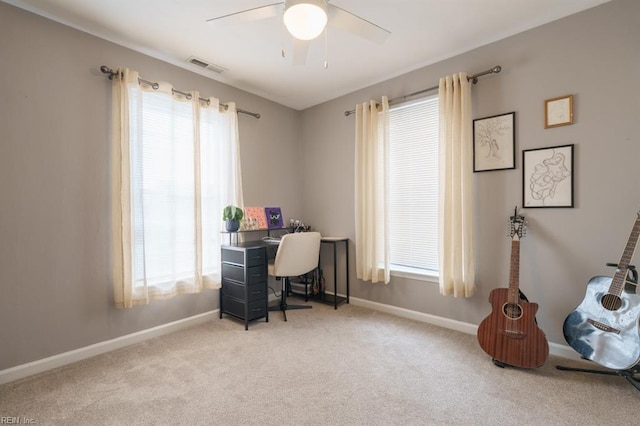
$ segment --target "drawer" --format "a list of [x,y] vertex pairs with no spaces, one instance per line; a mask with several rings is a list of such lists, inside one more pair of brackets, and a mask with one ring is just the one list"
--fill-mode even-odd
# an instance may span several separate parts
[[227,262],[234,263],[238,265],[244,265],[244,251],[239,250],[227,249],[223,248],[221,254],[222,258],[222,262]]
[[247,258],[246,262],[249,267],[260,265],[264,265],[267,263],[266,256],[266,249],[262,247],[260,248],[256,248],[247,250]]
[[224,295],[223,298],[223,308],[224,312],[238,317],[244,319],[244,310],[245,304],[243,301]]
[[261,318],[266,316],[266,300],[261,300],[248,303],[248,317],[245,319],[245,304],[240,300],[231,297],[223,296],[223,302],[224,312],[235,316],[242,319],[251,320]]
[[249,303],[249,313],[248,320],[252,320],[260,318],[265,317],[267,313],[266,308],[267,310],[266,302],[263,298],[263,300],[254,301]]
[[232,264],[222,263],[222,275],[223,279],[229,279],[237,281],[241,283],[245,283],[244,274],[245,270],[243,266],[231,265]]
[[222,286],[223,296],[229,296],[243,300],[245,299],[245,285],[241,283],[236,282],[225,279],[223,279]]
[[267,281],[267,270],[263,264],[259,266],[255,266],[247,268],[247,284],[250,285],[258,283]]
[[[245,283],[245,267],[228,264],[222,264],[222,275],[223,279],[228,279],[236,281],[240,283]],[[247,277],[246,280],[246,284],[250,285],[267,281],[267,274],[265,266],[263,265],[246,268]]]
[[247,301],[252,302],[258,300],[264,301],[267,297],[267,290],[264,282],[255,285],[247,286]]
[[246,266],[253,266],[262,265],[267,263],[266,256],[266,249],[263,247],[257,247],[255,248],[249,248],[245,250],[237,250],[226,248],[222,248],[222,262],[232,263],[238,265],[245,265],[245,252],[246,254]]
[[246,286],[243,284],[228,280],[223,280],[222,287],[223,295],[245,300],[245,288],[247,292],[246,299],[250,302],[266,298],[267,296],[266,286],[264,282],[259,283],[254,285]]

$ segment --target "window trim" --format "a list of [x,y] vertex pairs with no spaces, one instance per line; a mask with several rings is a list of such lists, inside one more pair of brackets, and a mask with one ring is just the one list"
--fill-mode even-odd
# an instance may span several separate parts
[[435,283],[439,283],[439,275],[437,271],[421,269],[416,268],[404,267],[397,265],[392,264],[390,267],[390,272],[391,276],[415,280]]

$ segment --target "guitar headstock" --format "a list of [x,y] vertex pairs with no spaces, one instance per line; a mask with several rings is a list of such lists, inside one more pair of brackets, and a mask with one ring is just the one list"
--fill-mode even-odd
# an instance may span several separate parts
[[513,239],[517,238],[519,239],[523,238],[526,234],[526,227],[527,223],[523,215],[517,215],[517,205],[514,210],[514,214],[510,217],[509,224],[509,237]]

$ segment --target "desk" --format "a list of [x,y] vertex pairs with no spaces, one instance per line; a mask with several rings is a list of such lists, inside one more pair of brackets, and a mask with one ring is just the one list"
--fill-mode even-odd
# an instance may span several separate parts
[[[225,245],[221,246],[222,270],[222,286],[220,290],[220,319],[224,313],[244,321],[246,331],[250,321],[263,318],[268,322],[268,280],[267,265],[268,261],[267,248],[274,247],[278,245],[260,240],[256,241],[238,242],[232,245]],[[321,287],[318,294],[311,295],[311,299],[324,303],[333,305],[335,310],[341,303],[349,303],[349,260],[348,237],[322,237],[321,244],[330,244],[333,248],[333,294],[326,294],[325,289]],[[338,282],[338,266],[337,255],[339,243],[344,243],[345,257],[345,273],[346,297],[338,296],[337,292]],[[320,266],[320,258],[317,265]]]
[[[334,276],[333,295],[326,295],[323,290],[321,294],[322,299],[321,300],[328,303],[333,303],[335,309],[337,309],[338,305],[344,303],[349,303],[349,254],[348,243],[349,239],[345,237],[322,237],[321,243],[333,245],[333,258]],[[338,243],[344,243],[345,257],[345,271],[346,293],[346,297],[337,296],[337,280],[338,276],[337,269],[337,257]]]
[[272,232],[283,232],[288,233],[293,232],[293,228],[289,227],[284,227],[282,228],[273,228],[255,229],[245,230],[245,229],[233,232],[225,231],[221,231],[222,234],[229,234],[229,246],[238,245],[238,234],[246,234],[260,232],[265,232],[270,237]]
[[[304,295],[306,301],[309,297],[313,300],[334,306],[334,310],[342,303],[349,303],[349,254],[348,243],[349,239],[345,237],[321,237],[321,244],[330,244],[333,249],[333,294],[327,294],[326,289],[323,282],[324,278],[321,273],[321,260],[320,258],[318,268],[313,274],[313,278],[311,283],[307,282],[291,282],[292,285],[298,284],[300,287],[304,286],[304,292],[299,289],[293,291],[295,295],[301,296]],[[338,264],[337,255],[339,243],[344,243],[345,259],[344,275],[346,291],[346,297],[338,296],[337,288],[338,284]],[[313,285],[315,291],[308,294],[306,286]]]

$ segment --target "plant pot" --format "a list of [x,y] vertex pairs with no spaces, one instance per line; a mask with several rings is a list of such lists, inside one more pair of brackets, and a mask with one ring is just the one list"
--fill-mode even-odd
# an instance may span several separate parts
[[236,221],[228,220],[225,222],[226,230],[229,232],[236,232],[239,230],[240,226],[240,221]]

